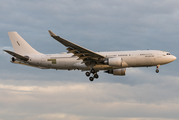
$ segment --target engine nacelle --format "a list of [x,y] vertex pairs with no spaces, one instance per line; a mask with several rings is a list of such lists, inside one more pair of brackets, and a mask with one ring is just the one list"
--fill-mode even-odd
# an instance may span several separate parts
[[118,67],[122,67],[122,58],[108,58],[108,60],[104,62],[106,63],[110,66]]
[[121,69],[116,69],[105,71],[106,73],[115,75],[124,76],[125,76],[126,70],[127,69],[123,68]]

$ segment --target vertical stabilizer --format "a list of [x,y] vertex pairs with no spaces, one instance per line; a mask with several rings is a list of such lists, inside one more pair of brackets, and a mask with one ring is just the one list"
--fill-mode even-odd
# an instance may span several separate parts
[[40,53],[30,46],[17,32],[8,32],[9,37],[11,41],[13,48],[16,54],[17,53],[22,55],[35,54],[33,55],[38,54],[42,54]]

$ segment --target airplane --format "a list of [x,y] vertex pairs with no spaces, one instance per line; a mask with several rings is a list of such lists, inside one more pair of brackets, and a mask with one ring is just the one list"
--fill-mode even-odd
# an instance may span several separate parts
[[159,69],[160,65],[163,65],[171,62],[177,59],[176,58],[176,57],[168,52],[157,50],[146,50],[126,51],[122,51],[100,52],[95,52],[80,46],[56,35],[56,34],[49,30],[48,33],[49,31],[50,36],[62,44],[67,47],[68,52],[60,54],[44,54],[37,51],[33,48],[16,32],[8,32],[9,37],[11,41],[14,51],[14,52],[7,50],[3,50],[14,57],[11,58],[11,62],[13,63],[30,66],[39,68],[44,69],[68,70],[76,70],[86,71],[86,76],[89,77],[89,80],[92,81],[95,79],[99,78],[98,72],[100,71],[104,71],[106,73],[120,76],[124,76],[126,73],[126,68],[133,67],[147,67],[156,66],[156,73],[159,73]]

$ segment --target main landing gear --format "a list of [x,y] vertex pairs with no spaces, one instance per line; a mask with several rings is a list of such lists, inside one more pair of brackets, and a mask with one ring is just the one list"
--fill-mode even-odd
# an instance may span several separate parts
[[159,73],[159,69],[160,65],[157,65],[156,68],[156,73]]
[[[93,69],[92,68],[90,72],[86,72],[86,74],[87,78],[88,76],[90,81],[93,81],[95,77],[96,79],[100,77],[99,76],[97,73],[98,72]],[[89,77],[91,74],[91,73],[94,74],[90,77]]]

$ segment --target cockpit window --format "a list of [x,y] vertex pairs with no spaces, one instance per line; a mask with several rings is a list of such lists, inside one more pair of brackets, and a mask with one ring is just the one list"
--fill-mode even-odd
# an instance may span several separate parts
[[169,53],[167,53],[167,55],[172,55]]

